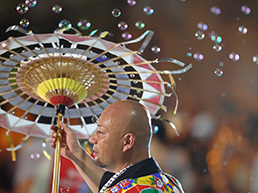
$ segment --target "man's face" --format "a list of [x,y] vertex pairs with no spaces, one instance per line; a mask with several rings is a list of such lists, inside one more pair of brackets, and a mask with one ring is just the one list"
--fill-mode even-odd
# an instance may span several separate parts
[[112,113],[105,113],[103,112],[97,123],[97,129],[93,135],[91,136],[90,141],[94,146],[93,147],[93,153],[95,157],[94,160],[97,165],[111,170],[114,168],[119,159],[120,160],[122,154],[123,148],[122,136],[120,130],[121,132],[121,120],[116,120],[119,118],[117,117],[112,116]]

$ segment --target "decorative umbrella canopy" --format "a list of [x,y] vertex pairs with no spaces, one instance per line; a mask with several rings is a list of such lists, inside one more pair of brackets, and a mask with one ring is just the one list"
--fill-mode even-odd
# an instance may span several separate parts
[[[165,74],[169,75],[173,73],[181,73],[189,69],[190,65],[182,70],[176,71],[158,71],[150,64],[159,62],[158,60],[152,61],[147,61],[140,56],[137,51],[131,51],[124,46],[126,43],[114,43],[103,39],[108,33],[104,32],[98,37],[83,37],[79,35],[65,34],[40,34],[36,35],[32,33],[26,36],[15,38],[10,37],[9,39],[0,43],[0,92],[1,96],[0,103],[1,107],[0,112],[0,120],[1,126],[11,131],[17,132],[32,136],[47,138],[50,134],[50,129],[49,124],[54,124],[54,119],[56,112],[56,106],[60,104],[67,106],[65,120],[72,128],[75,131],[78,138],[88,138],[95,130],[95,124],[90,118],[100,114],[108,105],[118,100],[130,98],[136,100],[145,105],[154,116],[160,108],[166,110],[166,106],[163,106],[164,98],[172,93],[166,93],[165,85],[171,85],[173,94],[175,89],[174,80],[170,83],[163,81],[160,74]],[[183,66],[184,64],[175,60],[167,59],[176,63]]]

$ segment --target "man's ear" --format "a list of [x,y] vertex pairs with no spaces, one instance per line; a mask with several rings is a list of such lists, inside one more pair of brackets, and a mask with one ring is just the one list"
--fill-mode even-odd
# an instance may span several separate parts
[[135,135],[134,135],[131,133],[127,133],[124,137],[124,141],[123,152],[125,152],[131,149],[135,143],[135,139],[136,139]]

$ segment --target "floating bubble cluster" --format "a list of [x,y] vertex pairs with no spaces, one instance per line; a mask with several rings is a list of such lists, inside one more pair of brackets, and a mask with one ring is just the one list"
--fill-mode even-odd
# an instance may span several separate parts
[[25,0],[25,4],[29,6],[31,8],[36,6],[37,2],[36,0]]
[[81,19],[77,24],[78,27],[82,30],[86,30],[90,28],[91,24],[88,20],[84,19]]
[[217,6],[212,6],[214,7],[210,7],[212,8],[210,9],[213,14],[218,15],[222,12],[221,11]]
[[203,30],[201,31],[206,31],[208,29],[208,25],[204,24],[206,23],[200,22],[197,24],[198,29]]
[[258,66],[258,54],[257,54],[253,56],[253,62],[255,62]]
[[29,20],[25,18],[24,18],[20,20],[20,26],[24,27],[25,28],[29,26]]
[[145,6],[143,9],[144,13],[148,15],[152,15],[154,13],[154,9],[153,9],[149,6]]
[[235,53],[236,52],[232,52],[229,54],[229,58],[235,62],[239,60],[240,58],[239,54]]
[[58,25],[59,28],[62,29],[67,28],[66,31],[68,31],[72,26],[72,25],[68,20],[64,19],[63,21],[62,19]]
[[136,0],[127,0],[127,3],[131,6],[137,5],[136,4]]
[[118,9],[116,8],[112,10],[112,15],[115,17],[119,17],[121,15],[121,11]]
[[128,28],[128,24],[126,22],[122,21],[118,23],[118,28],[121,30],[126,30]]
[[204,59],[204,55],[200,53],[197,52],[193,54],[193,58],[197,60],[198,61],[200,61]]
[[135,25],[138,29],[142,29],[146,26],[145,25],[143,22],[139,21],[138,20],[135,24]]
[[245,13],[247,15],[249,15],[251,13],[251,9],[246,5],[242,5],[244,6],[241,6],[241,11]]
[[248,30],[247,29],[245,26],[242,25],[238,27],[238,31],[242,34],[246,34]]
[[160,52],[161,50],[161,48],[157,46],[153,46],[151,49],[152,52],[156,54]]
[[222,50],[222,46],[218,44],[216,44],[213,46],[213,50],[217,51],[215,52],[220,52]]
[[130,40],[132,38],[132,34],[128,32],[124,32],[122,35],[122,39],[123,38],[126,40]]
[[205,35],[202,31],[198,31],[195,33],[195,37],[199,40],[200,40],[204,39]]
[[57,14],[61,12],[62,11],[62,7],[58,4],[57,4],[52,7],[52,11]]
[[17,13],[24,14],[28,11],[28,5],[27,5],[24,3],[20,3],[16,8],[16,10],[19,12]]
[[215,75],[219,77],[222,76],[223,72],[220,68],[216,68],[218,69],[215,69],[214,74],[215,72]]

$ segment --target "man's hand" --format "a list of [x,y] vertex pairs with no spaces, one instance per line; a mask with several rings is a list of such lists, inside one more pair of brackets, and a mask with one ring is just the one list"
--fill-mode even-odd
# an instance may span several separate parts
[[[73,131],[67,125],[62,122],[60,122],[60,126],[64,129],[61,130],[61,137],[62,135],[61,144],[61,155],[71,160],[74,160],[74,158],[80,156],[81,153],[83,153],[83,151]],[[54,149],[56,147],[57,135],[58,137],[57,130],[57,126],[53,126],[52,125],[51,130],[53,130],[50,138],[51,140],[50,147],[51,145]]]

